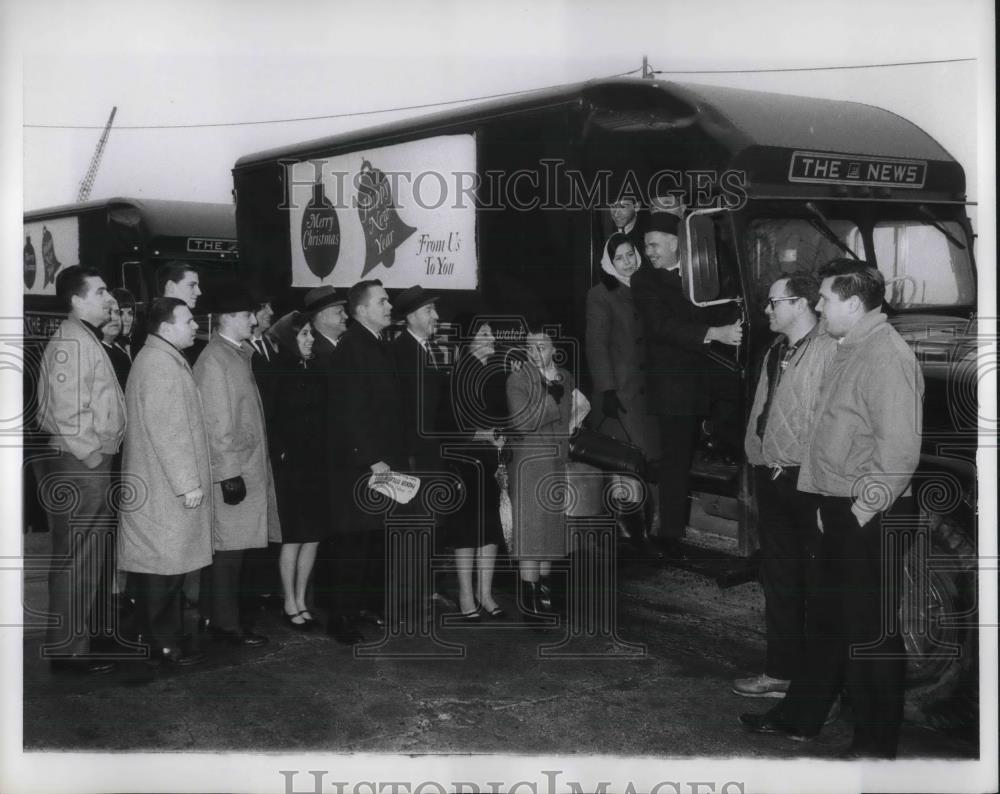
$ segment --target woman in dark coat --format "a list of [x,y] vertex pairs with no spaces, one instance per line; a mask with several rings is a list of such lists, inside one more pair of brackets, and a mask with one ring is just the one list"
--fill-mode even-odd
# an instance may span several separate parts
[[282,545],[279,557],[279,569],[284,595],[284,620],[293,628],[304,630],[311,628],[314,622],[306,604],[306,591],[316,558],[318,543],[329,536],[330,524],[326,455],[327,395],[325,370],[315,365],[312,355],[313,337],[307,314],[293,311],[273,325],[270,332],[278,343],[278,391],[273,425],[276,487],[282,531]]
[[[593,384],[594,410],[590,424],[605,435],[640,446],[650,461],[660,458],[659,430],[656,417],[647,412],[645,368],[645,347],[642,337],[642,328],[631,290],[631,277],[639,267],[640,259],[633,242],[626,234],[616,233],[609,236],[603,253],[601,281],[588,291],[586,302],[586,353]],[[621,519],[628,527],[630,537],[644,552],[650,552],[645,539],[646,524],[652,518],[655,489],[649,489],[646,498],[650,501],[641,512],[624,506],[641,500],[644,490],[639,482],[627,477],[619,477],[615,488],[616,500],[622,504]]]
[[[475,460],[455,462],[465,490],[465,498],[460,508],[450,519],[450,539],[455,551],[460,607],[466,620],[479,620],[482,611],[494,618],[503,618],[505,613],[495,600],[491,589],[498,547],[504,541],[499,513],[500,491],[496,476],[503,439],[501,433],[506,419],[506,401],[502,363],[494,361],[495,341],[489,322],[471,317],[456,320],[468,342],[461,349],[449,382],[446,402],[448,413],[441,426],[451,428],[454,438],[464,444],[461,454]],[[478,567],[478,576],[474,587],[472,574]]]

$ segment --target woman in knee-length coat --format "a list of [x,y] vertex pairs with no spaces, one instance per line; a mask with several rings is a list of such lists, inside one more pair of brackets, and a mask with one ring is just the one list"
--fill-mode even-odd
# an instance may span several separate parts
[[552,609],[550,588],[547,579],[550,573],[552,560],[564,557],[568,554],[564,498],[569,429],[574,381],[569,372],[555,366],[553,359],[554,347],[551,338],[538,328],[530,328],[526,338],[527,362],[508,377],[506,386],[511,432],[514,440],[511,446],[513,457],[510,469],[510,484],[513,513],[513,554],[518,559],[522,593],[521,604],[530,618]]

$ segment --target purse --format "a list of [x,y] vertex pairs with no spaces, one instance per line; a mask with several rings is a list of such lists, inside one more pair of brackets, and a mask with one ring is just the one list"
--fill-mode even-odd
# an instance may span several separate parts
[[603,417],[595,430],[578,427],[569,438],[569,458],[609,472],[630,474],[645,480],[648,466],[644,450],[633,443],[626,429],[622,426],[628,442],[616,439],[599,432],[601,426],[607,417]]

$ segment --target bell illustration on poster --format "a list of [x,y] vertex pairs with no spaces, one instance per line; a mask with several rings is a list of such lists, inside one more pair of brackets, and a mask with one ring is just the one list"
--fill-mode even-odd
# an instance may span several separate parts
[[42,253],[44,268],[44,279],[43,286],[55,283],[56,274],[61,265],[55,253],[54,243],[52,234],[46,226],[43,226],[42,245]]
[[31,237],[27,235],[24,250],[24,282],[27,289],[31,289],[35,285],[37,267],[36,266],[36,255],[31,241]]
[[384,173],[365,159],[362,163],[358,179],[358,211],[366,246],[366,255],[362,278],[380,263],[389,268],[395,263],[395,250],[416,231],[415,227],[408,226],[400,218],[395,207],[391,183]]

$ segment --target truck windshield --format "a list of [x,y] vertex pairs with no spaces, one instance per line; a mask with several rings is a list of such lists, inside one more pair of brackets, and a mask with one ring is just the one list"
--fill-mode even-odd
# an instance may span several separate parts
[[[969,250],[955,243],[966,239],[965,230],[955,221],[941,221],[936,226],[926,220],[878,220],[873,224],[874,260],[886,279],[886,300],[892,308],[899,310],[972,305],[975,301],[975,283]],[[832,259],[848,255],[808,218],[756,218],[747,225],[745,252],[756,284],[764,290],[783,272],[816,271]],[[873,257],[866,251],[861,230],[853,220],[831,219],[827,223],[839,240],[860,257],[871,261]]]

